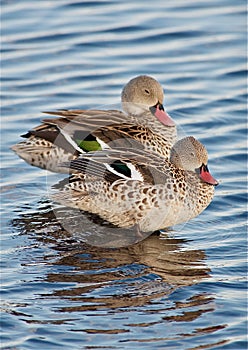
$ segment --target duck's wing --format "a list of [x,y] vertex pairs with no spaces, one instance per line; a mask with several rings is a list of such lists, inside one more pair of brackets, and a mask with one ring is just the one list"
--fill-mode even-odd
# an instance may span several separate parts
[[115,110],[102,111],[100,110],[63,110],[54,112],[48,112],[46,113],[63,116],[59,118],[47,118],[43,120],[43,124],[34,128],[22,137],[29,137],[32,135],[51,142],[55,145],[63,148],[71,153],[77,151],[81,153],[101,149],[112,147],[124,147],[129,148],[133,147],[141,149],[145,148],[143,140],[151,139],[153,134],[151,130],[144,126],[136,124],[134,121],[127,121],[131,118],[121,111]]
[[48,119],[44,119],[43,122],[54,125],[63,126],[63,124],[59,124],[63,121],[72,122],[77,124],[80,126],[89,128],[93,130],[106,126],[114,124],[119,124],[127,122],[130,120],[130,116],[121,111],[117,110],[60,110],[56,111],[48,111],[43,113],[64,117],[62,118]]
[[72,154],[80,154],[82,150],[78,149],[77,150],[77,145],[74,144],[70,138],[64,136],[61,132],[56,126],[52,125],[44,124],[42,124],[30,130],[26,133],[20,136],[28,139],[34,137],[42,140],[47,141],[53,145],[61,148],[65,151]]
[[136,180],[151,184],[165,183],[166,179],[172,175],[170,171],[173,165],[157,154],[150,152],[144,152],[144,150],[120,148],[118,149],[111,149],[95,152],[90,152],[74,160],[69,163],[65,163],[63,166],[70,167],[71,171],[79,172],[87,175],[99,177],[112,182],[118,179]]

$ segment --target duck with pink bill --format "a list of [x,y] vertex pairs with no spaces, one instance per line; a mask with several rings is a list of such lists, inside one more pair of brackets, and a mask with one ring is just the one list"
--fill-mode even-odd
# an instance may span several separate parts
[[123,111],[115,110],[63,110],[46,112],[44,113],[60,116],[57,118],[48,118],[44,119],[42,124],[32,129],[23,136],[25,140],[11,147],[14,151],[29,164],[35,166],[55,172],[66,172],[64,168],[60,166],[61,163],[75,159],[81,154],[102,149],[117,147],[132,147],[155,152],[163,157],[168,158],[170,150],[176,140],[177,134],[176,125],[163,106],[164,94],[162,86],[154,78],[145,75],[141,75],[130,80],[124,87],[121,95]]

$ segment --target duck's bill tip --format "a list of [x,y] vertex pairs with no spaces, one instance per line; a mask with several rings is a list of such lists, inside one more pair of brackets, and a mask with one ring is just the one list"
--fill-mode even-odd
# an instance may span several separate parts
[[157,105],[154,114],[157,119],[163,124],[166,126],[175,126],[175,123],[170,116],[163,108],[161,110],[160,105]]
[[206,171],[202,171],[200,175],[201,179],[205,182],[214,186],[216,186],[220,183],[209,173],[211,172]]

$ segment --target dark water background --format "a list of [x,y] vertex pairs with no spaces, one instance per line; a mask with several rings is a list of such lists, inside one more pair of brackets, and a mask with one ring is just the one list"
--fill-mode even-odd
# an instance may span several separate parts
[[[2,30],[2,198],[1,273],[2,301],[2,349],[236,349],[246,349],[247,305],[246,282],[247,269],[246,210],[246,0],[111,1],[47,0],[1,0]],[[131,78],[139,74],[149,74],[158,79],[165,89],[167,110],[187,135],[193,135],[205,144],[209,152],[211,173],[222,183],[216,189],[216,195],[209,208],[198,217],[182,227],[172,229],[161,237],[153,236],[133,246],[116,249],[96,248],[79,243],[72,235],[62,229],[51,208],[47,195],[47,172],[26,165],[8,147],[20,140],[19,135],[38,124],[42,116],[40,111],[61,108],[88,108],[119,103],[122,86]]]

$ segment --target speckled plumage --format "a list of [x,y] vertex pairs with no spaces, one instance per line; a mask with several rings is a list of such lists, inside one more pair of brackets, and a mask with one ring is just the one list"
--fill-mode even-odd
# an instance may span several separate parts
[[[62,110],[54,112],[47,112],[45,113],[61,116],[57,118],[44,119],[42,124],[34,128],[22,136],[27,139],[15,145],[11,148],[29,164],[55,172],[67,172],[69,171],[59,165],[62,162],[71,160],[77,158],[79,154],[89,150],[83,147],[87,143],[82,141],[93,137],[108,145],[108,147],[133,147],[155,152],[164,157],[168,158],[170,150],[176,138],[176,127],[174,123],[163,109],[163,90],[160,84],[153,78],[146,76],[140,76],[131,80],[124,88],[122,94],[122,103],[125,113],[117,110]],[[96,142],[93,146],[97,145],[102,146]],[[87,141],[88,144],[93,141]]]
[[31,135],[26,141],[13,146],[12,149],[23,159],[29,164],[43,169],[51,170],[54,172],[64,173],[68,173],[68,169],[60,165],[64,162],[70,161],[77,158],[80,152],[72,152],[74,153],[66,152],[62,147],[58,147],[51,142]]
[[[147,232],[161,229],[190,220],[201,213],[210,203],[214,194],[214,185],[218,184],[208,171],[205,163],[207,159],[205,147],[192,137],[187,137],[174,146],[174,154],[169,161],[159,155],[136,150],[112,150],[100,151],[93,155],[89,154],[71,162],[73,170],[78,172],[55,186],[57,191],[52,198],[59,203],[96,214],[118,227],[131,227],[135,225],[139,227],[140,231]],[[143,180],[122,178],[112,173],[107,165],[117,160],[123,164],[133,164],[143,178]],[[188,170],[177,166],[183,163]],[[203,182],[205,177],[210,183]]]

